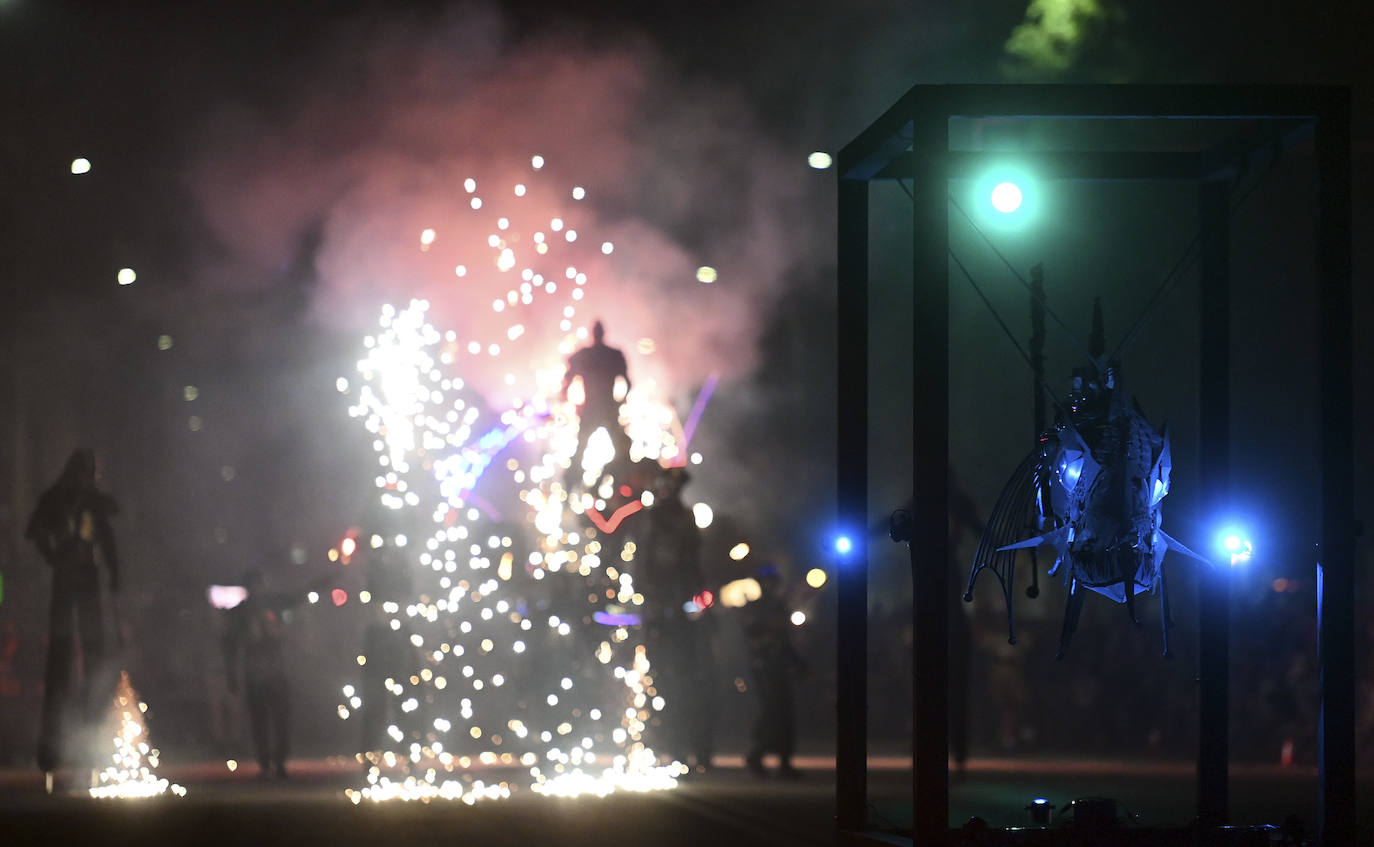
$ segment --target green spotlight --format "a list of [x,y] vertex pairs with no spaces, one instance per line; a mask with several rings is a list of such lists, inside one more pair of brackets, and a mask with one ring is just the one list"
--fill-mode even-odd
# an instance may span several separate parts
[[1014,213],[1021,205],[1023,197],[1021,189],[1014,182],[999,182],[991,191],[990,200],[994,208],[999,212],[1006,214]]
[[1039,216],[1041,200],[1038,185],[1032,174],[1014,163],[998,163],[984,171],[980,177],[972,181],[972,192],[966,195],[966,207],[979,226],[991,230],[1014,231],[1023,229]]

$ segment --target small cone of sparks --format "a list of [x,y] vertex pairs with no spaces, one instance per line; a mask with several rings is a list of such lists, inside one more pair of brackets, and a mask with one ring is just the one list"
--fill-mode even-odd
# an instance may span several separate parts
[[97,784],[90,788],[90,796],[100,798],[136,798],[157,796],[169,792],[177,796],[185,796],[186,788],[155,775],[152,769],[158,766],[159,752],[150,746],[145,718],[146,704],[141,701],[132,687],[127,673],[122,671],[107,723],[113,730],[113,751],[111,755],[111,764],[98,774]]

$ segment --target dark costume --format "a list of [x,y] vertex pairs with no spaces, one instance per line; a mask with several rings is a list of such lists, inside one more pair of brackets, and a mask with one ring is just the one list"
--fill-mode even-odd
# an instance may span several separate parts
[[292,603],[283,597],[266,595],[261,590],[261,578],[251,577],[245,581],[249,590],[248,598],[227,613],[228,621],[224,644],[230,692],[237,692],[240,663],[243,674],[245,698],[260,774],[274,773],[279,777],[286,777],[285,765],[289,752],[290,688],[286,666],[284,646],[285,625],[284,612]]
[[646,649],[653,665],[655,688],[667,701],[660,719],[663,727],[661,749],[682,761],[709,768],[713,753],[714,707],[714,666],[711,633],[713,620],[708,613],[691,617],[683,606],[706,587],[700,567],[700,535],[691,510],[681,499],[681,489],[687,482],[686,470],[678,468],[668,470],[648,515],[648,532],[644,541],[639,581],[646,595],[644,610]]
[[386,730],[394,724],[410,732],[422,729],[425,709],[421,708],[407,714],[401,707],[402,700],[393,695],[387,684],[388,678],[408,675],[423,664],[410,640],[408,627],[394,630],[389,626],[393,616],[384,612],[384,601],[389,600],[403,604],[412,591],[411,582],[403,564],[390,556],[385,548],[375,552],[367,562],[367,585],[374,598],[366,610],[367,622],[363,635],[362,651],[367,660],[361,670],[361,707],[357,709],[361,726],[361,750],[367,752],[384,750],[394,746]]
[[578,409],[579,429],[577,446],[572,458],[574,474],[580,472],[580,463],[588,441],[597,428],[604,426],[611,438],[619,461],[628,461],[630,441],[619,421],[620,402],[614,398],[616,377],[625,379],[627,393],[630,385],[625,356],[619,349],[610,347],[604,343],[604,328],[598,320],[593,326],[593,344],[577,351],[569,359],[563,385],[564,396],[574,377],[582,377],[585,400]]
[[764,775],[762,759],[766,753],[776,753],[780,758],[779,776],[794,777],[800,774],[791,764],[796,734],[792,683],[794,674],[804,669],[804,663],[790,642],[790,617],[781,594],[780,578],[771,566],[766,566],[758,576],[762,595],[743,609],[746,619],[745,628],[753,687],[760,710],[754,726],[752,747],[747,757],[747,765],[754,774]]
[[40,769],[50,772],[70,758],[72,738],[98,723],[114,681],[104,666],[105,634],[95,553],[97,546],[110,576],[110,591],[118,588],[118,563],[109,518],[118,511],[114,500],[96,488],[96,465],[93,451],[83,448],[73,451],[59,480],[43,494],[27,526],[26,537],[32,541],[53,572],[53,583],[45,689],[37,757]]

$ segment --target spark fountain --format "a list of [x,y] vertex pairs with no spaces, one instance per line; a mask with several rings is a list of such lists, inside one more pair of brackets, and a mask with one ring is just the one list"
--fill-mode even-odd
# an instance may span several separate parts
[[[368,784],[346,792],[351,802],[452,799],[471,804],[523,789],[560,797],[672,788],[685,765],[661,760],[649,745],[654,713],[666,705],[655,687],[652,662],[635,628],[645,599],[633,581],[636,515],[653,504],[652,485],[662,467],[685,463],[685,442],[676,412],[651,379],[617,395],[631,455],[618,457],[604,428],[594,433],[576,468],[578,385],[560,399],[565,359],[588,334],[576,314],[593,281],[577,260],[579,250],[610,256],[613,245],[576,236],[575,221],[556,217],[522,230],[515,214],[488,213],[470,178],[464,184],[475,227],[494,225],[485,253],[455,266],[461,307],[490,309],[489,336],[442,331],[430,323],[428,300],[382,306],[378,331],[366,337],[355,374],[336,383],[351,400],[349,411],[372,435],[378,470],[374,480],[388,527],[406,529],[372,537],[370,589],[359,594],[384,641],[370,639],[373,655],[357,655],[360,679],[342,686],[338,715],[385,723],[386,746],[359,753]],[[502,297],[472,305],[472,292],[502,287],[518,276]],[[426,227],[419,248],[429,252],[444,234]],[[521,182],[511,192],[517,201],[531,190]]]
[[151,746],[145,716],[148,708],[133,689],[127,673],[122,671],[107,721],[113,726],[113,750],[110,757],[111,763],[99,772],[89,793],[94,798],[148,798],[168,793],[179,797],[186,796],[186,788],[155,775],[154,770],[159,765],[159,751]]

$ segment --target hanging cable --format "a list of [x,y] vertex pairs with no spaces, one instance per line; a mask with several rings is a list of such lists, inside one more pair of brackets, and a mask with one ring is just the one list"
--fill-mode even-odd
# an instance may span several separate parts
[[[1116,359],[1143,329],[1147,319],[1177,286],[1184,275],[1183,271],[1189,268],[1201,256],[1200,247],[1204,229],[1200,226],[1197,232],[1169,273],[1165,276],[1136,320],[1113,352],[1112,358]],[[1235,201],[1227,204],[1227,208],[1218,215],[1215,224],[1218,232],[1224,227],[1274,170],[1283,156],[1279,147],[1265,169]]]
[[[1015,335],[1003,320],[970,272],[951,248],[948,252],[949,257],[960,270],[1018,353],[1034,370],[1030,357],[1020,344]],[[1066,409],[1053,390],[1042,377],[1039,382],[1049,396],[1054,405],[1062,412]]]
[[1011,262],[998,249],[991,239],[973,220],[951,195],[948,200],[964,218],[970,226],[984,241],[992,251],[1003,263],[1020,284],[1025,288],[1044,310],[1047,315],[1066,332],[1074,345],[1088,359],[1093,358],[1079,341],[1076,335],[1065,323],[1049,306],[1043,293],[1037,292],[1019,273]]
[[[950,248],[948,254],[950,258],[960,270],[1018,353],[1034,372],[1035,368],[1029,355],[1022,347],[1014,334],[1003,320],[965,265]],[[1067,410],[1048,383],[1042,377],[1038,381],[1050,398],[1055,407],[1063,414],[1067,416]],[[912,192],[899,178],[896,183],[908,197],[914,199]],[[1077,345],[1077,338],[1073,339]]]

